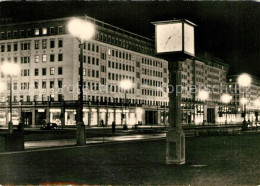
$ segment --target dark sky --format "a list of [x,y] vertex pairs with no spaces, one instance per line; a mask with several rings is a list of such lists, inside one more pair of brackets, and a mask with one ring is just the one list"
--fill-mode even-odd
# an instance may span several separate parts
[[223,60],[230,65],[230,74],[235,74],[245,72],[260,77],[260,3],[254,2],[165,2],[151,2],[110,2],[44,2],[16,3],[4,2],[0,3],[0,14],[1,18],[8,17],[12,17],[13,21],[25,21],[87,14],[87,15],[122,28],[153,39],[154,37],[154,26],[149,22],[175,19],[187,19],[197,24],[195,36],[196,48],[196,52],[201,51],[206,51]]

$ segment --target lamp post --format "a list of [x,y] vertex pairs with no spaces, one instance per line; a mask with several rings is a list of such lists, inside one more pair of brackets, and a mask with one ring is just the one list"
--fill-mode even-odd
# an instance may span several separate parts
[[[207,91],[203,90],[202,90],[198,92],[198,98],[204,102],[205,104],[205,102],[209,97],[209,93]],[[203,126],[205,123],[205,108],[203,108]]]
[[[225,104],[227,105],[231,100],[232,98],[233,97],[228,94],[223,94],[221,97],[221,101]],[[225,124],[227,124],[227,109],[226,112]]]
[[[258,111],[260,107],[260,99],[258,98],[254,101],[254,105],[256,108],[255,116],[256,118],[255,122],[257,125],[258,119]],[[257,126],[256,125],[256,127],[257,127]]]
[[95,29],[93,24],[89,22],[76,18],[74,18],[68,22],[68,30],[71,35],[75,37],[76,37],[79,42],[80,52],[80,63],[79,74],[80,78],[79,85],[79,90],[80,92],[78,100],[78,111],[77,113],[78,117],[77,122],[78,120],[77,127],[77,145],[81,145],[85,144],[85,126],[83,120],[83,71],[83,59],[84,61],[83,54],[84,41],[88,40],[92,38],[95,32]]
[[251,81],[252,81],[250,76],[249,75],[244,73],[245,74],[241,74],[238,78],[237,81],[239,85],[239,86],[243,87],[243,99],[242,97],[241,102],[243,106],[243,116],[244,118],[243,123],[243,127],[242,125],[243,130],[246,130],[247,129],[246,114],[246,104],[248,101],[245,97],[245,87],[247,87],[251,85]]
[[126,97],[127,98],[126,96],[127,92],[127,90],[130,90],[132,88],[133,84],[130,80],[123,80],[121,81],[119,86],[123,89],[124,89],[125,93],[125,128],[127,125],[127,120],[126,113],[127,101]]
[[9,75],[10,79],[10,97],[9,101],[10,111],[10,120],[8,124],[8,130],[11,135],[13,132],[12,114],[12,77],[19,74],[20,72],[20,66],[17,64],[13,62],[4,62],[2,66],[1,67],[2,72],[7,75]]

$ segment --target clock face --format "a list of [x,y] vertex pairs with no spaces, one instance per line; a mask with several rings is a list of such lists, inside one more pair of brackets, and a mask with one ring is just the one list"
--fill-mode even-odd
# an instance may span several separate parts
[[156,49],[157,53],[173,52],[182,51],[182,23],[167,23],[163,24],[160,24],[156,25]]
[[186,23],[184,23],[184,52],[188,53],[189,54],[194,56],[195,52],[194,45],[194,27]]

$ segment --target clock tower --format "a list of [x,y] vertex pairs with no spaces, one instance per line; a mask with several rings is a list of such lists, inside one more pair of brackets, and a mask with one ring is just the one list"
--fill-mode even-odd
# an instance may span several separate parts
[[155,44],[156,54],[161,57],[168,61],[169,73],[169,123],[170,129],[167,133],[166,138],[166,164],[179,164],[177,165],[185,164],[185,135],[182,128],[181,107],[181,96],[182,92],[181,75],[181,65],[182,61],[185,61],[187,57],[195,56],[194,28],[196,25],[190,21],[183,19],[185,20],[172,20],[155,22],[151,23],[155,25]]

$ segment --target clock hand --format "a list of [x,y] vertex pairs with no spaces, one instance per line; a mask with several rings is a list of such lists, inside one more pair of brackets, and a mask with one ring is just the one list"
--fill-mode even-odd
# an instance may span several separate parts
[[176,32],[176,34],[169,36],[169,37],[166,42],[165,45],[167,45],[167,44],[172,37],[178,34]]

